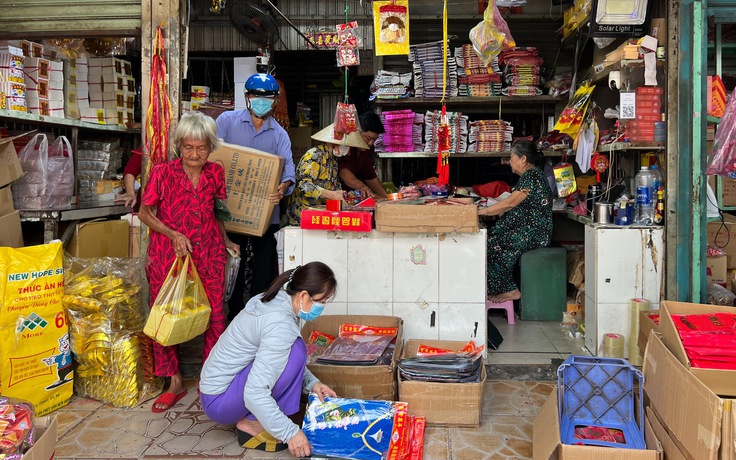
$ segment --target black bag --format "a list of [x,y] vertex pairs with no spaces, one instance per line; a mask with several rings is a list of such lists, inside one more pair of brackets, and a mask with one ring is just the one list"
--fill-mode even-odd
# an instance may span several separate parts
[[503,337],[499,331],[488,317],[487,322],[487,344],[490,349],[497,350],[500,345],[503,341]]

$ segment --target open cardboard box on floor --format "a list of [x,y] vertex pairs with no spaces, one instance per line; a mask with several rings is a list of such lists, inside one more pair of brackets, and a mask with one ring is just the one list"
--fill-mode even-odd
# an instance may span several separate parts
[[[472,383],[452,383],[403,380],[397,374],[399,390],[399,400],[408,403],[409,411],[413,416],[424,416],[429,425],[457,426],[469,426],[478,427],[480,423],[486,377],[485,365],[481,363],[481,381]],[[401,358],[408,358],[416,356],[419,346],[424,345],[456,351],[462,350],[467,342],[456,341],[411,339],[406,342]]]
[[127,258],[129,254],[130,228],[128,221],[120,220],[97,220],[76,224],[73,234],[66,249],[69,254],[75,257],[86,258],[108,257]]
[[311,333],[317,331],[338,337],[340,324],[357,324],[369,326],[390,327],[397,327],[398,329],[393,357],[390,365],[352,366],[317,364],[308,364],[308,367],[319,380],[333,389],[339,397],[375,400],[386,400],[393,401],[397,400],[396,365],[401,355],[403,342],[402,319],[393,316],[355,315],[323,315],[313,321],[307,322],[302,329],[302,336],[306,344]]
[[631,449],[563,444],[560,437],[560,426],[557,396],[558,388],[555,386],[546,401],[533,423],[533,460],[548,460],[552,459],[565,460],[659,460],[663,459],[662,447],[655,435],[649,422],[645,420],[645,440],[647,449]]
[[375,218],[377,231],[383,232],[412,233],[449,233],[454,232],[473,233],[478,231],[478,208],[475,204],[458,205],[460,204],[451,205],[406,204],[399,201],[384,201],[377,204]]
[[23,176],[24,173],[21,166],[13,141],[13,140],[22,136],[9,137],[0,139],[0,187],[7,185]]
[[58,423],[56,415],[50,415],[52,416],[37,417],[34,422],[35,424],[34,432],[35,438],[35,443],[22,457],[23,460],[49,460],[54,458],[57,439]]
[[692,367],[674,323],[670,315],[706,314],[711,313],[736,313],[736,309],[732,307],[719,306],[671,301],[663,301],[661,305],[660,328],[664,343],[673,354],[690,372],[707,386],[714,393],[723,396],[736,396],[736,370],[729,370],[698,368]]
[[232,215],[233,220],[225,223],[226,231],[255,236],[263,236],[270,224],[274,206],[266,197],[276,192],[281,179],[284,162],[281,157],[254,149],[230,144],[224,143],[209,155],[209,160],[219,164],[225,169],[225,178],[228,196],[226,203],[228,209]]
[[644,311],[639,311],[639,333],[637,345],[642,356],[643,356],[645,351],[647,342],[651,331],[653,330],[659,332],[659,325],[649,316],[653,314],[659,315],[661,310],[646,310]]
[[[687,459],[702,460],[733,460],[736,456],[736,438],[734,432],[736,417],[736,405],[732,399],[720,398],[693,374],[665,345],[659,334],[652,330],[647,344],[643,366],[645,384],[644,389],[650,403],[649,406],[680,452],[686,455]],[[676,458],[676,454],[665,453],[668,458]]]

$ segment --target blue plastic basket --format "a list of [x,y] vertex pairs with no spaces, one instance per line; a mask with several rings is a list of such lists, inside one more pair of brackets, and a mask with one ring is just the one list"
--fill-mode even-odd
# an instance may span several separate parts
[[[634,391],[636,378],[638,383],[639,399],[639,413],[644,414],[643,399],[643,374],[623,359],[582,356],[569,356],[558,369],[558,402],[560,422],[560,436],[563,444],[578,444],[637,449],[645,449],[644,432],[643,424],[636,424]],[[574,435],[575,426],[594,426],[622,430],[625,440],[623,444],[596,440],[576,439]]]

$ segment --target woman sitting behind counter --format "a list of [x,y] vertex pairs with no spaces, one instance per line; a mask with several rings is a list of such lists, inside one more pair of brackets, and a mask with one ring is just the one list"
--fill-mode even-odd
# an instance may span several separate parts
[[361,136],[360,132],[353,132],[339,140],[335,139],[333,133],[334,123],[330,125],[310,137],[315,140],[324,143],[308,150],[301,158],[296,168],[296,184],[293,192],[290,197],[286,215],[286,225],[300,225],[302,210],[319,205],[324,205],[327,200],[344,200],[343,192],[340,188],[337,158],[347,155],[351,147],[366,150],[370,148]]
[[491,301],[496,303],[521,299],[521,294],[513,279],[513,269],[523,253],[531,250],[548,246],[551,240],[552,230],[552,194],[546,177],[539,167],[543,160],[543,156],[536,148],[533,142],[525,140],[519,140],[512,145],[510,163],[512,172],[521,177],[509,197],[493,205],[479,209],[478,215],[500,216],[494,227],[489,229],[487,252],[488,265],[487,274],[487,292]]

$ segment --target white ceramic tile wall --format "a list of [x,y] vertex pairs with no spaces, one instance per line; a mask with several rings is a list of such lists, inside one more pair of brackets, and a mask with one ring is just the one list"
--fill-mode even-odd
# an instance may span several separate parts
[[337,238],[335,233],[315,230],[302,230],[303,252],[303,263],[314,261],[320,261],[325,263],[332,269],[335,274],[338,285],[337,293],[334,299],[335,302],[347,302],[348,297],[347,266],[347,244],[348,240],[341,236]]
[[347,314],[356,315],[370,315],[389,316],[393,316],[392,306],[390,302],[349,302],[347,309]]
[[437,235],[394,233],[393,263],[394,277],[393,298],[394,302],[438,302],[439,298],[438,278],[439,274],[439,248]]
[[401,317],[403,320],[404,339],[439,339],[439,315],[437,303],[432,303],[426,304],[423,309],[415,303],[394,302],[393,307],[393,315]]
[[479,303],[472,304],[464,303],[447,303],[441,302],[439,305],[439,339],[444,340],[467,341],[472,339],[479,345],[485,344],[486,339],[487,321],[485,308],[485,304]]
[[281,230],[283,233],[283,269],[288,270],[302,264],[303,252],[303,241],[301,229],[294,227],[286,227]]
[[481,229],[478,233],[448,234],[439,239],[440,266],[439,271],[439,299],[440,303],[449,302],[476,302],[485,298],[486,282],[485,278],[486,270],[486,255],[485,250],[479,251],[479,248],[486,248],[486,229]]
[[391,234],[385,233],[372,232],[367,234],[356,235],[348,238],[347,249],[348,273],[348,302],[381,302],[386,303],[391,302],[393,293],[393,266],[391,262],[393,257],[393,238]]

